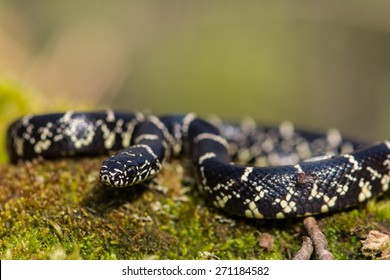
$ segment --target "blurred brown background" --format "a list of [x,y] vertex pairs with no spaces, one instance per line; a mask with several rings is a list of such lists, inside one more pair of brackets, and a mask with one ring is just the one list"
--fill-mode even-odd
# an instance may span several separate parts
[[[164,113],[193,111],[202,115],[215,114],[228,119],[238,119],[250,115],[260,122],[277,123],[283,120],[291,120],[299,126],[321,130],[336,126],[349,135],[371,140],[390,139],[390,115],[388,111],[390,102],[390,1],[345,1],[160,1],[156,0],[140,1],[53,1],[1,0],[0,5],[0,77],[10,78],[38,93],[49,104],[64,102],[69,107],[83,105],[93,107],[111,107],[128,111],[148,109],[158,114]],[[56,106],[45,106],[46,112]]]

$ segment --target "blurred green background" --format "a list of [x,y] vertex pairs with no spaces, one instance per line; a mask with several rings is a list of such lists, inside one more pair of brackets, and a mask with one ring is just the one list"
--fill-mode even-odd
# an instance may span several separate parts
[[117,0],[54,1],[0,0],[0,129],[4,130],[9,120],[23,113],[52,111],[61,109],[98,108],[111,107],[127,111],[147,109],[158,114],[193,111],[203,116],[214,114],[227,119],[238,120],[248,115],[263,123],[270,124],[289,119],[301,127],[319,130],[336,127],[348,135],[368,140],[381,140],[390,138],[390,28],[390,1],[379,0],[369,1],[354,0],[322,1],[124,1]]

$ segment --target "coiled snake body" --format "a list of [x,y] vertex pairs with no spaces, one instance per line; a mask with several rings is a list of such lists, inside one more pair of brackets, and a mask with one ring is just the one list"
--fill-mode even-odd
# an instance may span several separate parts
[[[16,162],[21,159],[26,160],[36,157],[51,158],[74,156],[92,156],[106,154],[110,151],[119,151],[103,162],[100,174],[101,183],[117,187],[133,185],[153,177],[161,168],[163,162],[173,156],[186,155],[191,158],[197,175],[199,188],[204,197],[216,207],[235,215],[261,219],[285,218],[310,215],[335,211],[357,204],[389,190],[390,176],[390,141],[386,141],[358,150],[359,143],[342,139],[339,133],[334,130],[325,135],[294,130],[292,124],[284,123],[278,128],[268,128],[255,126],[252,122],[245,122],[241,125],[223,124],[214,125],[196,117],[192,114],[157,117],[144,115],[140,113],[121,113],[108,110],[99,112],[72,112],[25,116],[11,124],[7,133],[7,147],[11,162]],[[245,166],[230,162],[232,158],[252,164]],[[253,164],[262,165],[254,168]]]

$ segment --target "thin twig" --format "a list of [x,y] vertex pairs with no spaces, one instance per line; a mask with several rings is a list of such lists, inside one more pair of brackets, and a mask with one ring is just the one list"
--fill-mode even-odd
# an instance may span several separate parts
[[310,238],[304,235],[301,249],[297,252],[293,258],[293,260],[309,260],[313,252],[314,248],[313,249],[313,244]]
[[306,217],[303,222],[304,226],[310,237],[314,245],[315,250],[316,254],[316,258],[320,260],[333,260],[334,258],[333,254],[328,251],[327,248],[328,243],[325,236],[320,230],[317,223],[316,219],[312,217]]

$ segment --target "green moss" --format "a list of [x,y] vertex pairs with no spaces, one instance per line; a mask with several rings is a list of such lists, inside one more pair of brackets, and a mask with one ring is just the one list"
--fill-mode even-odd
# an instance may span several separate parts
[[[194,188],[182,185],[182,169],[175,163],[166,166],[163,173],[155,182],[126,189],[112,189],[102,186],[98,181],[98,171],[102,158],[94,159],[66,159],[54,161],[36,160],[14,166],[8,165],[0,166],[0,245],[0,258],[5,259],[289,259],[300,248],[303,233],[301,219],[285,221],[257,221],[229,216],[207,205]],[[329,247],[338,259],[366,259],[360,252],[360,240],[371,229],[389,229],[387,216],[389,199],[385,197],[377,201],[373,200],[365,207],[320,218],[320,226],[329,240]],[[259,245],[260,235],[268,233],[272,241],[272,248],[264,248]]]
[[[32,102],[28,102],[27,91],[19,84],[13,81],[6,79],[0,77],[0,134],[1,136],[5,135],[5,131],[9,123],[15,118],[24,112],[28,112],[31,108]],[[0,162],[6,162],[5,143],[5,137],[0,137]],[[34,100],[31,97],[30,100]]]
[[387,195],[377,201],[377,199],[370,200],[367,204],[367,209],[369,213],[373,215],[378,219],[384,221],[390,221],[390,194],[387,194]]
[[341,212],[326,219],[326,224],[322,220],[322,224],[325,228],[324,233],[328,239],[330,251],[334,254],[336,259],[366,259],[357,248],[361,248],[361,241],[366,237],[368,232],[375,229],[387,232],[390,226],[389,219],[384,218],[384,213],[389,212],[390,204],[389,196],[387,195],[378,200],[374,199],[356,209],[350,210],[347,212]]

